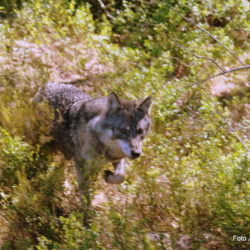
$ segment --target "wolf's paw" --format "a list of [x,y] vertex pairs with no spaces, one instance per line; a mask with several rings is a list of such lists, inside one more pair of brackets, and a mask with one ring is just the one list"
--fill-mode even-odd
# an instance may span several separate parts
[[112,171],[108,170],[105,170],[104,175],[105,182],[113,184],[119,184],[123,182],[125,178],[125,176],[123,175],[117,174],[116,176]]
[[110,175],[114,175],[114,173],[113,172],[109,170],[105,170],[104,173],[104,178],[106,182],[109,182],[108,178]]

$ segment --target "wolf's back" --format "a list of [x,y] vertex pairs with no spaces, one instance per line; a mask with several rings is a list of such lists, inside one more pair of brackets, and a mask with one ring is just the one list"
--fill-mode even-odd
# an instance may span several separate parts
[[81,91],[77,88],[71,85],[56,83],[50,83],[50,82],[45,84],[43,88],[40,92],[42,99],[47,99],[49,103],[49,105],[55,109],[59,109],[62,115],[63,115],[68,112],[73,105],[77,103],[82,103],[90,99],[91,99],[88,95]]
[[44,101],[48,101],[49,106],[54,110],[54,115],[53,124],[52,128],[51,133],[53,137],[53,147],[57,148],[63,152],[66,157],[70,159],[73,155],[75,146],[72,140],[71,131],[73,129],[77,126],[80,121],[78,111],[84,105],[86,101],[91,100],[89,96],[77,88],[69,84],[51,83],[49,82],[40,88],[34,99],[34,103],[38,103]]

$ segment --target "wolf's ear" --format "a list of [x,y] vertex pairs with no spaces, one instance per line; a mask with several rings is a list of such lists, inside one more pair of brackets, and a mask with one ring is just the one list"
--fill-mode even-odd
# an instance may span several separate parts
[[112,93],[110,93],[107,100],[108,100],[108,108],[109,110],[113,110],[119,108],[120,106],[120,102],[117,96],[113,91]]
[[152,104],[152,97],[150,96],[148,97],[139,105],[138,109],[142,110],[144,113],[150,115],[151,108]]

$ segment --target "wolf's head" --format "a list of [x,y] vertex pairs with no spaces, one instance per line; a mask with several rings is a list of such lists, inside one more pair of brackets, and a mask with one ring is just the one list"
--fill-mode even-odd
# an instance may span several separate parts
[[132,159],[139,157],[142,151],[142,141],[146,135],[149,131],[151,123],[150,114],[151,107],[152,103],[152,98],[150,97],[139,103],[132,101],[128,101],[121,99],[119,99],[115,93],[111,93],[107,98],[106,111],[105,116],[102,123],[103,128],[106,132],[105,133],[108,137],[107,144],[110,143],[110,151],[118,154],[124,157],[126,156]]

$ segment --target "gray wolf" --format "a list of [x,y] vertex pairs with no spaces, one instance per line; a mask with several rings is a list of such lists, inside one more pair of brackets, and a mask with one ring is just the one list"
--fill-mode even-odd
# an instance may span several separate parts
[[141,102],[129,101],[120,98],[114,93],[109,94],[108,97],[92,98],[74,86],[69,84],[55,83],[46,83],[38,92],[35,97],[35,102],[47,101],[54,113],[54,118],[51,133],[53,140],[53,145],[63,153],[67,159],[73,159],[76,171],[79,188],[80,198],[84,214],[84,222],[87,227],[89,222],[87,211],[90,205],[89,186],[91,176],[95,172],[100,170],[101,165],[111,162],[114,167],[114,173],[108,170],[105,171],[104,178],[106,182],[116,184],[123,182],[125,178],[125,158],[134,159],[138,158],[142,152],[142,142],[144,138],[149,131],[151,123],[150,114],[152,103],[152,98],[148,97]]

